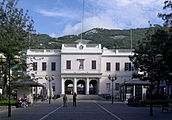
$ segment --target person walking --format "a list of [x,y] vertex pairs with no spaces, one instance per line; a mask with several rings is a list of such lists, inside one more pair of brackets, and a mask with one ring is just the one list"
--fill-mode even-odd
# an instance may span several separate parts
[[76,99],[77,95],[74,91],[73,98],[73,106],[76,107]]
[[67,98],[66,94],[64,94],[63,99],[63,107],[67,107]]
[[73,89],[71,87],[71,96],[73,93]]

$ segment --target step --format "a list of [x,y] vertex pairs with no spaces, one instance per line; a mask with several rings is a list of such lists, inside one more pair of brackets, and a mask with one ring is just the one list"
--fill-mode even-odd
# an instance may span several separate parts
[[[105,100],[105,99],[97,95],[77,95],[77,100]],[[68,100],[72,100],[73,98],[73,96],[71,95],[67,95]]]

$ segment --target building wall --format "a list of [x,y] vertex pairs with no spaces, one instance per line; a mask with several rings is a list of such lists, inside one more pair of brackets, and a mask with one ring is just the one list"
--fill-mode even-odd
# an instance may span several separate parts
[[[101,71],[101,55],[102,51],[101,49],[101,45],[95,45],[89,46],[85,44],[80,44],[80,43],[71,47],[71,45],[62,45],[61,56],[61,62],[62,60],[61,68],[61,72],[64,73],[100,73]],[[66,67],[66,60],[71,60],[71,70],[67,70]],[[82,58],[84,61],[84,68],[83,70],[79,69],[80,61]],[[92,67],[92,60],[96,60],[96,70],[92,70],[91,65]]]
[[[55,75],[55,80],[52,82],[56,84],[55,85],[56,90],[53,94],[61,94],[62,84],[62,78],[61,74],[63,74],[63,77],[66,78],[70,75],[69,77],[74,74],[75,78],[79,77],[83,74],[87,76],[88,79],[90,74],[91,77],[97,76],[95,77],[99,79],[98,83],[99,81],[100,85],[98,88],[100,88],[100,92],[98,93],[105,94],[111,94],[111,82],[108,78],[109,74],[112,76],[118,75],[118,79],[114,82],[114,93],[118,93],[120,92],[115,90],[115,83],[119,83],[119,84],[125,81],[126,80],[127,81],[131,79],[133,71],[125,71],[124,69],[125,65],[124,67],[125,62],[130,62],[129,58],[130,57],[128,56],[133,54],[128,50],[111,50],[104,48],[102,50],[101,45],[91,45],[79,44],[75,45],[62,45],[62,47],[61,51],[57,50],[28,50],[27,54],[28,54],[27,64],[28,63],[38,62],[38,70],[36,71],[31,70],[32,66],[31,64],[28,69],[28,73],[31,75],[32,73],[35,74],[36,78],[38,82],[45,85],[48,90],[49,87],[48,81],[45,80],[45,75],[52,76],[50,75]],[[79,69],[79,63],[80,65],[79,59],[84,59],[84,69],[82,70]],[[56,62],[56,71],[51,71],[51,62]],[[66,69],[66,62],[67,60],[71,60],[71,69]],[[111,64],[111,71],[106,71],[106,62],[110,62]],[[42,62],[46,62],[47,64],[47,69],[46,71],[42,71]],[[120,63],[120,71],[116,71],[115,69],[115,65],[116,61]],[[96,70],[92,70],[92,60],[96,60]],[[108,92],[106,84],[109,83],[110,85],[110,89]]]
[[[44,54],[39,52],[32,53],[34,52],[29,53],[28,51],[28,55],[27,62],[29,66],[27,72],[28,70],[28,72],[32,79],[33,78],[38,82],[44,85],[45,85],[46,88],[49,88],[49,81],[46,80],[45,77],[47,75],[51,77],[53,75],[55,76],[55,80],[51,81],[51,88],[54,83],[55,85],[55,91],[53,93],[54,95],[59,94],[60,94],[60,90],[61,76],[60,78],[61,70],[61,59],[60,55],[56,53],[54,54],[50,52],[49,54],[47,53]],[[54,62],[56,63],[56,70],[54,71],[51,70],[51,63]],[[37,71],[33,71],[33,64],[31,63],[36,62],[37,62]],[[46,71],[43,71],[42,68],[42,62],[46,62]],[[38,94],[40,94],[41,90],[42,89],[38,87]],[[34,74],[35,76],[35,78],[31,75]]]
[[[61,72],[64,73],[101,73],[101,56],[99,53],[98,55],[94,54],[85,54],[87,55],[83,54],[62,54],[61,57],[61,62],[62,60],[61,67]],[[80,63],[78,59],[84,59],[84,69],[79,69],[79,67]],[[66,62],[67,60],[71,60],[71,69],[66,69]],[[92,60],[96,60],[96,67],[95,71],[93,68],[92,70]]]
[[[101,71],[102,75],[100,83],[101,87],[101,93],[104,94],[112,94],[112,81],[108,79],[108,76],[115,77],[113,76],[117,75],[117,80],[114,81],[113,84],[114,87],[113,88],[114,95],[119,98],[119,90],[116,90],[116,84],[120,84],[124,82],[124,81],[128,81],[131,80],[133,72],[137,72],[133,70],[129,71],[130,70],[125,71],[125,63],[131,63],[131,67],[133,67],[133,65],[130,60],[129,57],[129,56],[133,55],[133,54],[129,48],[129,50],[125,49],[112,49],[112,50],[105,48],[102,49],[101,66]],[[110,71],[108,71],[106,70],[106,66],[107,62],[111,64]],[[116,70],[116,63],[120,63],[120,67],[119,71]],[[111,85],[109,87],[111,88],[107,89],[107,84]]]

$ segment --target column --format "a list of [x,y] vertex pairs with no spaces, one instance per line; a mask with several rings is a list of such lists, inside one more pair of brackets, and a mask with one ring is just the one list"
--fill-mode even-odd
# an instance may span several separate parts
[[101,94],[101,90],[100,81],[101,79],[99,77],[98,82],[98,94],[100,95]]
[[89,95],[89,78],[86,78],[86,95]]
[[38,90],[36,86],[36,92],[35,96],[36,96],[35,100],[37,101],[38,94],[36,93],[38,93],[37,90]]
[[135,85],[133,85],[133,96],[135,96]]
[[77,93],[77,81],[75,77],[73,82],[74,92]]
[[127,85],[124,85],[124,92],[125,90],[124,95],[124,101],[126,101],[126,96],[127,90],[126,92],[127,88]]
[[62,78],[61,81],[61,95],[64,95],[65,94],[64,85],[64,78]]
[[169,85],[170,90],[169,88],[169,95],[172,95],[172,87],[170,86]]
[[145,92],[143,84],[142,87],[142,100],[145,100]]

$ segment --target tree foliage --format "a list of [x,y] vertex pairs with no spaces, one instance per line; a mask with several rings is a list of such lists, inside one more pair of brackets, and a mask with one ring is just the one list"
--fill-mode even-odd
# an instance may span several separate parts
[[[161,44],[161,49],[163,49],[163,53],[165,61],[168,67],[168,72],[172,72],[172,47],[171,48],[172,44],[172,2],[171,0],[167,0],[164,2],[164,6],[163,8],[164,12],[163,13],[159,13],[158,16],[159,17],[163,19],[164,21],[164,26],[166,29],[167,34],[165,36],[161,36],[164,37],[163,42]],[[155,36],[154,37],[155,39]]]
[[[171,26],[172,24],[172,13],[170,12],[165,12],[163,13],[159,13],[158,16],[159,17],[163,19],[164,21],[164,26]],[[171,11],[172,9],[172,1],[170,0],[165,0],[163,9],[169,11]]]
[[[162,78],[163,80],[167,79],[168,73],[171,72],[172,72],[172,46],[172,11],[171,13],[172,8],[172,4],[171,0],[166,0],[164,3],[164,8],[162,9],[171,9],[167,12],[161,13],[158,14],[158,17],[162,18],[164,21],[164,26],[161,26],[159,25],[154,28],[156,29],[152,29],[152,25],[150,23],[150,27],[146,33],[144,39],[138,43],[138,45],[135,50],[134,52],[134,56],[133,56],[130,58],[133,62],[135,66],[136,67],[150,74],[150,72],[156,73],[154,74],[156,75],[152,77],[156,78],[157,75],[158,77],[157,81],[158,80]],[[163,60],[159,61],[156,60],[156,56],[159,54],[160,54],[163,56]],[[142,59],[142,58],[145,53],[149,59],[149,60],[146,61]],[[170,14],[169,12],[170,10]]]
[[[167,65],[168,64],[166,60],[167,60],[166,52],[169,51],[166,49],[168,38],[168,33],[163,27],[155,29],[153,32],[150,26],[150,28],[145,35],[147,37],[141,41],[139,41],[137,47],[135,49],[134,54],[135,55],[130,57],[131,61],[133,61],[134,64],[136,68],[138,68],[142,71],[144,71],[148,73],[153,70],[157,71],[161,69],[163,71],[162,69],[166,69],[162,67]],[[163,57],[161,61],[156,60],[156,57],[161,54]],[[147,59],[147,60],[144,59],[148,58]]]
[[[32,18],[28,15],[28,11],[26,11],[25,13],[23,9],[18,9],[16,6],[18,2],[18,0],[2,0],[4,1],[0,2],[0,53],[7,57],[7,62],[3,64],[0,64],[0,78],[4,78],[0,81],[4,88],[6,86],[8,78],[9,68],[9,61],[12,69],[15,65],[16,66],[13,61],[12,62],[14,56],[16,55],[20,56],[20,62],[17,66],[17,70],[22,72],[18,72],[16,76],[19,76],[16,78],[24,80],[26,79],[25,75],[26,67],[26,51],[29,47],[30,46],[32,41],[30,40],[29,39],[29,34],[30,34],[35,31],[34,30],[33,24],[34,22]],[[15,79],[14,77],[13,81]]]
[[34,21],[32,19],[29,15],[28,17],[28,11],[24,12],[24,11],[25,10],[16,8],[16,7],[18,0],[2,0],[4,1],[0,2],[0,52],[6,54],[4,55],[9,56],[11,57],[15,55],[20,53],[20,52],[25,50],[29,47],[30,43],[29,39],[28,38],[29,34],[34,31],[33,26]]

